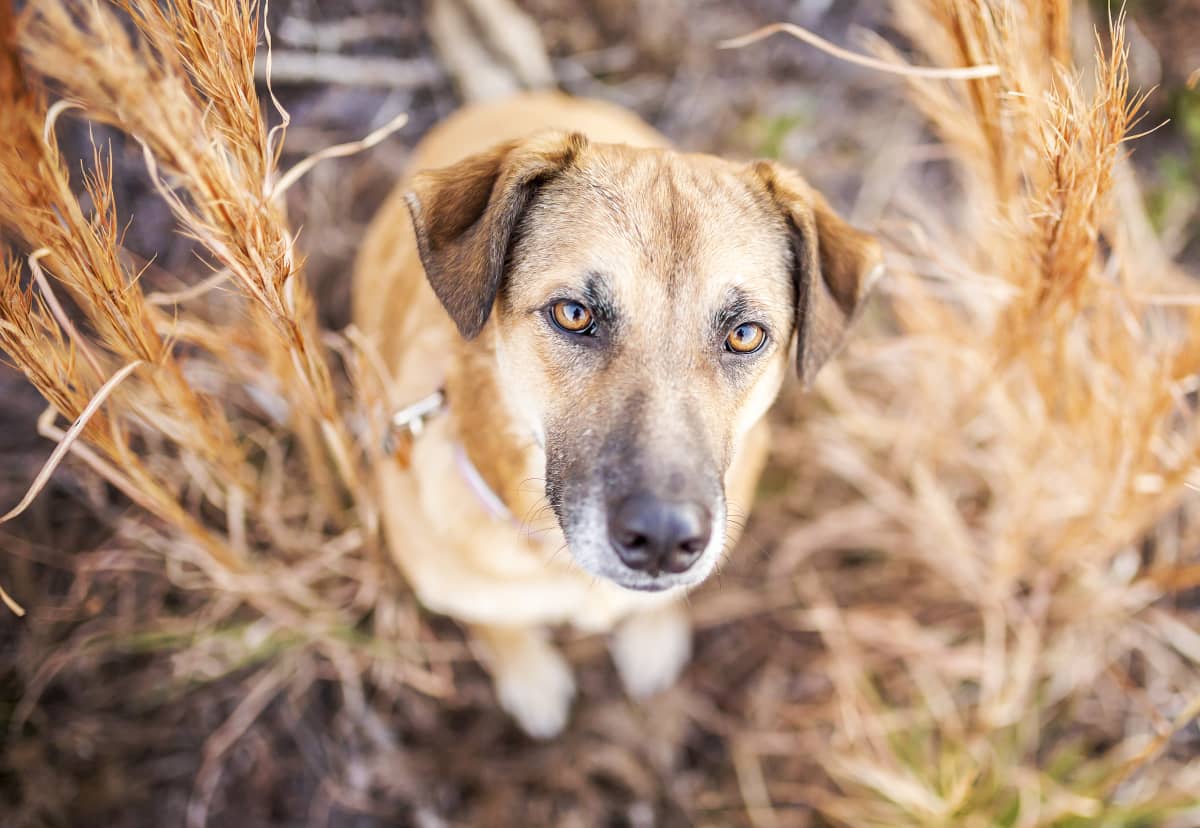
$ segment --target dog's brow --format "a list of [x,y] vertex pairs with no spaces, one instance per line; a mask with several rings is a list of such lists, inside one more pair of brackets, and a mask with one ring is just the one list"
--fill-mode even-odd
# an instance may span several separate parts
[[584,287],[583,296],[586,302],[598,319],[612,323],[617,317],[617,309],[613,294],[607,282],[600,274],[591,273],[587,276]]
[[736,323],[743,321],[749,316],[760,310],[759,306],[740,288],[734,287],[728,290],[725,295],[725,300],[714,315],[714,326],[717,330],[722,332]]

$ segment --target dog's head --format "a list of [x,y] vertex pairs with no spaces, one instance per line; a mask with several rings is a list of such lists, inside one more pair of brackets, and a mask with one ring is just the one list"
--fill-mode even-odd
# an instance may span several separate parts
[[877,242],[845,223],[799,175],[771,162],[737,164],[706,156],[592,143],[577,134],[550,133],[502,145],[453,166],[417,175],[407,197],[428,281],[464,337],[472,340],[487,328],[503,393],[511,408],[546,452],[546,492],[577,563],[591,573],[629,588],[655,590],[700,583],[722,555],[728,511],[722,481],[742,439],[772,403],[784,378],[793,341],[799,373],[806,385],[840,344],[881,262]]

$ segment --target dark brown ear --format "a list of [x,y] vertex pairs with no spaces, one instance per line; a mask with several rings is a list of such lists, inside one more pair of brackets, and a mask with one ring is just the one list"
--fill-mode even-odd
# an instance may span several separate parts
[[447,167],[421,172],[415,176],[405,197],[412,218],[419,254],[431,287],[465,338],[472,339],[484,328],[500,288],[512,234],[540,184],[567,167],[587,142],[581,134],[553,132],[514,142],[508,142]]
[[847,331],[856,318],[869,291],[882,272],[882,249],[872,236],[854,228],[838,216],[820,193],[811,188],[800,175],[772,162],[760,161],[753,164],[753,170],[784,215],[793,238],[794,275],[796,288],[797,367],[802,382],[809,387],[824,363],[836,354],[844,342]]

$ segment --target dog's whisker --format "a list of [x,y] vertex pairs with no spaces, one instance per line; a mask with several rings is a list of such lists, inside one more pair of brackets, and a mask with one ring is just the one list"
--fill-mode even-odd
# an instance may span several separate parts
[[522,529],[526,529],[530,527],[533,522],[539,520],[549,508],[549,504],[544,502],[546,498],[542,498],[539,502],[532,503],[521,522]]
[[548,560],[551,564],[555,562],[559,554],[568,549],[569,544],[565,542],[555,549],[555,550],[550,556]]
[[543,491],[546,483],[545,479],[540,477],[531,476],[523,479],[518,485],[519,490],[523,491],[532,484]]
[[553,506],[544,495],[530,505],[519,525],[519,530],[523,537],[531,538],[535,535],[553,531],[557,526],[553,523],[540,527],[535,527],[534,524],[541,521],[546,514],[552,511]]

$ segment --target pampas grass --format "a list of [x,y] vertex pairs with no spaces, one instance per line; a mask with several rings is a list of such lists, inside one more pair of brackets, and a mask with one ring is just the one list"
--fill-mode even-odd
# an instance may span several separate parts
[[[373,505],[363,477],[362,454],[342,413],[354,390],[345,380],[335,389],[331,352],[322,337],[278,194],[278,157],[283,125],[268,131],[254,88],[253,65],[259,21],[250,3],[129,3],[115,7],[96,3],[48,2],[29,10],[14,37],[22,52],[4,78],[0,126],[13,139],[0,148],[0,227],[32,256],[7,258],[0,287],[0,343],[61,418],[83,423],[71,452],[146,512],[124,528],[128,541],[168,557],[180,586],[217,597],[206,622],[216,628],[248,608],[261,617],[259,636],[295,643],[298,636],[343,664],[373,647],[349,635],[369,613],[380,626],[398,620],[384,608],[393,600],[407,601],[401,589],[385,596],[379,591],[393,580],[378,553]],[[55,125],[66,109],[35,90],[50,80],[85,118],[117,127],[141,146],[148,174],[184,233],[195,239],[225,282],[206,287],[236,290],[239,312],[211,321],[161,296],[147,297],[123,250],[108,156],[99,148],[83,176],[84,199],[72,190],[68,166],[56,147]],[[401,643],[409,634],[390,629],[391,652],[375,662],[384,674],[401,661],[406,679],[435,692],[440,684]],[[62,442],[69,436],[44,417],[43,435]],[[358,354],[346,343],[342,355],[357,377]],[[24,79],[22,63],[39,77],[36,87]],[[78,313],[62,311],[61,290]],[[111,397],[88,409],[102,389]],[[120,370],[120,387],[105,385]]]
[[[819,762],[837,788],[818,808],[845,825],[1024,825],[1165,823],[1172,813],[1197,815],[1198,767],[1163,755],[1171,736],[1195,717],[1200,685],[1193,610],[1173,615],[1173,594],[1194,585],[1197,435],[1194,396],[1200,339],[1194,289],[1138,237],[1140,203],[1113,195],[1142,98],[1129,92],[1123,17],[1115,18],[1084,72],[1069,64],[1067,3],[981,3],[899,0],[894,18],[925,62],[951,66],[995,63],[999,78],[949,83],[907,76],[911,96],[947,152],[960,194],[950,211],[911,199],[908,222],[897,227],[887,301],[896,327],[865,338],[800,408],[809,492],[841,480],[835,502],[806,508],[838,508],[847,491],[869,503],[864,518],[839,527],[838,546],[881,550],[880,557],[854,577],[871,579],[871,595],[838,600],[828,588],[835,571],[802,578],[839,683],[831,745]],[[1129,671],[1148,663],[1154,676],[1141,688]],[[881,54],[899,62],[898,53],[877,43]]]
[[[773,466],[737,567],[692,599],[704,647],[686,685],[647,714],[613,699],[588,698],[563,742],[534,750],[513,741],[457,638],[432,631],[379,548],[377,513],[369,481],[386,394],[386,371],[356,331],[321,332],[280,194],[296,177],[278,169],[287,113],[254,91],[258,7],[243,0],[103,3],[45,0],[4,34],[0,95],[0,230],[15,243],[0,272],[0,346],[48,402],[40,429],[79,472],[109,482],[137,507],[117,520],[108,552],[80,567],[162,571],[185,604],[173,611],[160,596],[136,626],[93,619],[35,668],[9,724],[14,734],[38,712],[40,690],[109,649],[148,655],[168,699],[195,685],[229,682],[238,690],[209,736],[185,812],[192,826],[208,820],[228,756],[278,701],[302,699],[323,683],[338,687],[336,725],[317,740],[328,758],[319,798],[363,814],[388,801],[446,809],[465,825],[626,815],[619,791],[693,824],[925,826],[1193,825],[1200,817],[1200,765],[1183,737],[1200,711],[1200,617],[1190,592],[1199,587],[1196,399],[1200,349],[1200,295],[1152,237],[1128,160],[1143,98],[1129,87],[1125,18],[1105,22],[1094,41],[1062,0],[893,0],[893,21],[909,51],[868,40],[936,139],[950,188],[932,194],[910,170],[893,170],[901,194],[885,227],[891,273],[849,352],[822,374],[812,395],[789,394],[779,406]],[[143,270],[124,249],[108,151],[98,148],[77,182],[55,139],[64,117],[110,124],[139,146],[147,176],[213,273],[171,296],[143,290]],[[715,739],[703,779],[680,757]],[[601,647],[589,639],[568,645],[576,661],[597,662]],[[940,78],[937,70],[984,66],[983,78]],[[13,595],[36,615],[39,595]]]

